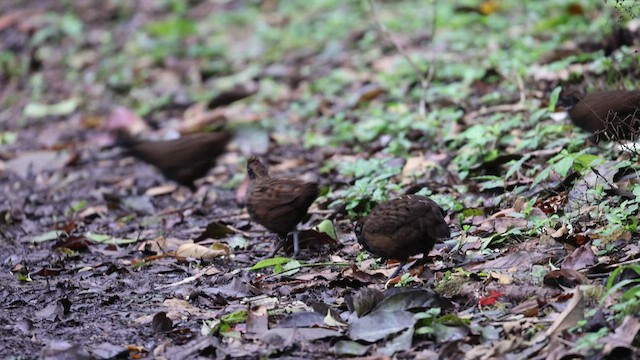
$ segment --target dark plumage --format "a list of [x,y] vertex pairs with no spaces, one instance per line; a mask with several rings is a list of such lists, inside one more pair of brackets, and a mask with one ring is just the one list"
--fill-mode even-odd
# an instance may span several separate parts
[[590,93],[584,96],[562,96],[557,104],[566,108],[574,124],[585,130],[593,133],[596,141],[611,140],[637,140],[640,136],[640,90],[614,90]]
[[134,138],[127,134],[123,133],[118,134],[117,144],[126,148],[131,155],[154,166],[167,178],[175,181],[179,184],[187,187],[196,192],[194,181],[205,176],[211,167],[215,165],[217,157],[223,153],[232,135],[227,132],[218,132],[187,135],[175,140],[161,141],[142,140]]
[[293,231],[294,243],[294,258],[299,252],[299,235],[295,227],[304,217],[307,213],[308,209],[317,197],[319,192],[317,184],[304,182],[296,179],[270,178],[266,168],[257,157],[251,157],[247,163],[247,169],[250,181],[248,187],[246,205],[250,215],[253,220],[279,236],[280,241],[269,257],[273,257],[284,244],[288,233]]
[[413,195],[407,195],[380,204],[372,210],[370,214],[356,224],[355,233],[359,243],[368,251],[385,259],[396,259],[402,262],[395,272],[391,277],[395,277],[407,261],[408,257],[418,254],[423,253],[425,257],[432,248],[437,240],[446,238],[450,236],[450,230],[443,217],[443,210],[434,202],[425,196]]

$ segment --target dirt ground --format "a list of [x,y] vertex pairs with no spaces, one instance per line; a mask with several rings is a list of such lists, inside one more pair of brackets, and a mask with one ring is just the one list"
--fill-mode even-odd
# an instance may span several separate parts
[[[567,120],[555,121],[547,109],[555,86],[596,88],[615,76],[618,86],[640,76],[637,53],[628,68],[599,72],[590,66],[639,44],[637,33],[587,45],[584,35],[573,35],[581,52],[593,45],[599,57],[553,52],[549,43],[560,27],[597,22],[601,7],[553,5],[550,14],[560,13],[557,29],[541,20],[531,41],[507,47],[494,37],[527,34],[510,16],[542,16],[534,5],[443,4],[435,37],[427,21],[411,34],[401,33],[401,14],[411,13],[412,2],[379,2],[379,15],[362,2],[313,1],[307,8],[277,1],[33,1],[8,0],[0,3],[0,309],[0,357],[10,359],[50,359],[333,358],[352,357],[412,359],[637,358],[637,303],[601,296],[611,288],[610,273],[639,259],[634,155],[620,155],[612,146],[593,144]],[[362,250],[353,233],[354,222],[385,198],[427,191],[443,208],[453,236],[434,247],[424,272],[384,287],[396,263],[385,264]],[[255,153],[267,161],[272,175],[318,182],[321,194],[301,224],[302,252],[291,260],[291,240],[274,260],[265,259],[276,244],[276,236],[251,220],[245,208],[246,159]],[[159,139],[192,132],[231,131],[235,136],[194,192],[163,177],[157,169],[131,156],[115,144],[115,126],[126,127],[143,137]],[[549,50],[527,66],[529,74],[513,76],[494,64],[524,53],[537,53]],[[486,41],[478,33],[459,35],[464,21],[486,30],[488,41],[473,52],[458,44]],[[438,60],[435,73],[417,71],[411,57]],[[602,159],[592,172],[581,166],[586,156]],[[594,195],[592,179],[605,179],[605,190]],[[631,267],[614,280],[638,279]],[[563,67],[542,67],[565,58],[576,60]],[[568,68],[585,73],[577,81],[564,72]],[[388,21],[392,30],[380,30],[380,21]],[[633,282],[616,290],[630,290]]]

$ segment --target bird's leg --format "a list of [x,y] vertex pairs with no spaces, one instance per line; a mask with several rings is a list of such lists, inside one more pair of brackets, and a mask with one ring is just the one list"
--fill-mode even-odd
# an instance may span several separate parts
[[205,189],[204,194],[202,198],[201,205],[204,207],[206,204],[207,199],[208,201],[209,193],[209,189],[205,187]]
[[392,279],[396,277],[400,272],[406,264],[407,262],[408,261],[404,260],[398,266],[394,272],[389,278],[390,279]]
[[293,231],[293,246],[294,244],[293,258],[296,258],[299,252],[299,232],[297,229]]
[[278,233],[279,241],[274,250],[269,254],[268,258],[272,258],[275,257],[276,253],[283,247],[285,243],[287,238],[286,234],[283,236],[279,234]]

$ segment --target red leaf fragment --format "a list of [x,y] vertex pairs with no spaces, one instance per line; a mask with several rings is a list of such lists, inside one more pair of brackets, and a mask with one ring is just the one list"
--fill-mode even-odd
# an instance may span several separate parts
[[479,300],[479,305],[482,306],[489,306],[494,305],[497,301],[497,299],[503,295],[503,294],[495,290],[492,290],[489,295],[490,296],[482,297]]

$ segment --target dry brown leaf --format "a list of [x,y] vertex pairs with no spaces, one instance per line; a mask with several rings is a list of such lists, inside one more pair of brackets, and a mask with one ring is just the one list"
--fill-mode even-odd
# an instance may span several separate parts
[[178,187],[178,185],[174,184],[165,184],[167,185],[162,185],[153,187],[146,190],[145,193],[146,196],[152,197],[164,195],[174,192]]
[[176,257],[186,258],[203,259],[212,259],[217,257],[224,256],[229,254],[229,248],[216,249],[216,250],[198,244],[192,243],[187,243],[179,246],[175,254]]
[[246,332],[249,334],[260,336],[264,334],[268,329],[268,317],[267,308],[264,306],[256,306],[247,313]]
[[57,152],[51,151],[36,151],[32,152],[24,152],[5,163],[6,168],[21,177],[24,178],[28,177],[30,173],[39,174],[46,171],[54,171],[63,168],[74,157],[71,153],[64,151]]
[[433,161],[428,160],[423,156],[415,156],[407,159],[407,160],[402,171],[402,177],[405,178],[415,176],[419,176],[424,174],[426,169],[435,165]]
[[77,214],[80,218],[85,218],[93,216],[103,216],[108,212],[107,207],[103,205],[98,205],[100,206],[91,206],[86,208]]
[[490,276],[494,279],[498,280],[499,285],[500,284],[507,285],[512,283],[512,278],[510,275],[493,271],[494,272],[490,272]]
[[575,270],[571,269],[563,269],[559,270],[555,270],[548,273],[545,277],[543,281],[546,285],[559,287],[561,286],[571,288],[584,283],[586,279],[583,275]]
[[582,291],[578,286],[572,292],[573,296],[569,302],[566,309],[560,314],[550,328],[546,331],[545,335],[550,336],[577,325],[579,321],[584,319],[584,300]]
[[539,262],[545,256],[541,253],[535,253],[523,251],[516,252],[482,263],[472,265],[467,268],[469,270],[481,270],[485,269],[506,270],[513,268],[518,268]]
[[638,350],[634,345],[634,341],[640,330],[640,322],[635,316],[626,316],[622,324],[617,328],[613,334],[610,334],[599,340],[599,343],[604,345],[604,348],[601,353],[606,356],[611,354],[616,348],[625,348],[629,350],[629,353],[633,353]]
[[183,120],[180,125],[180,132],[186,134],[201,132],[211,124],[224,124],[227,120],[227,108],[218,108],[211,110],[207,110],[207,104],[203,102],[192,105],[186,110],[183,117]]
[[205,275],[209,276],[218,274],[221,271],[212,265],[206,267],[199,270],[193,275],[175,283],[165,285],[161,285],[154,288],[157,290],[177,286],[189,283],[195,281],[201,277]]
[[593,266],[597,263],[597,259],[591,247],[590,242],[575,249],[573,253],[566,257],[561,266],[562,269],[569,269],[578,270],[588,268]]

